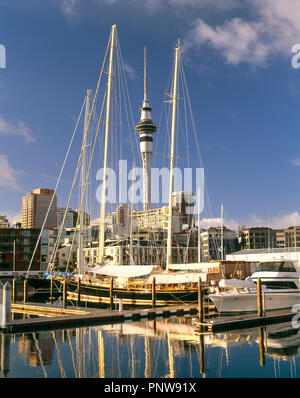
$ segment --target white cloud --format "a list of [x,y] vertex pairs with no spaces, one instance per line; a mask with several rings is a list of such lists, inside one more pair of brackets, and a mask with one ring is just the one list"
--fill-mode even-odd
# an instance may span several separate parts
[[8,135],[19,136],[23,137],[26,142],[34,142],[35,140],[32,133],[31,129],[24,124],[24,122],[20,121],[19,121],[15,124],[12,123],[7,121],[1,116],[0,117],[0,135]]
[[[158,13],[162,11],[182,16],[182,22],[188,29],[183,41],[183,50],[200,49],[204,45],[209,46],[222,55],[226,63],[234,65],[244,62],[257,66],[264,66],[269,58],[276,54],[291,56],[291,47],[295,44],[300,42],[300,5],[299,0],[247,0],[243,2],[239,0],[195,0],[146,0],[142,2],[138,0],[90,0],[88,4],[100,7],[104,5],[116,7],[125,3],[130,7],[138,8],[151,14]],[[80,15],[80,10],[87,6],[84,0],[59,0],[62,11],[66,17]],[[209,14],[224,16],[224,22],[212,26],[202,19],[202,10],[209,11]],[[227,19],[228,14],[223,11],[235,11],[235,18]],[[191,28],[185,24],[192,22]],[[188,13],[190,18],[185,18]],[[242,16],[241,10],[246,17]]]
[[290,163],[295,166],[300,166],[300,158],[297,158],[290,160]]
[[185,51],[191,47],[200,46],[204,44],[208,44],[223,55],[227,63],[235,65],[239,64],[241,62],[248,62],[256,64],[263,64],[270,52],[270,45],[261,41],[260,36],[263,32],[265,28],[263,24],[259,23],[253,23],[247,22],[239,18],[234,18],[220,26],[213,28],[200,19],[196,20],[194,24],[194,28],[187,38],[184,42],[184,49]]
[[24,192],[24,191],[19,185],[16,177],[21,174],[23,174],[23,171],[17,170],[16,170],[10,165],[6,155],[2,154],[2,156],[0,153],[0,187],[4,187],[16,191]]
[[[163,10],[174,13],[181,12],[183,8],[186,10],[190,10],[198,8],[207,8],[225,10],[234,7],[239,6],[239,0],[214,0],[214,3],[210,0],[142,0],[144,1],[136,0],[90,0],[90,5],[94,5],[101,6],[106,5],[113,6],[120,5],[127,3],[129,7],[140,7],[143,11],[147,11],[149,14],[153,14]],[[59,0],[62,13],[68,18],[78,16],[80,7],[85,6],[87,0]]]
[[[206,228],[213,227],[220,227],[221,225],[221,218],[205,218],[201,219],[200,217],[200,224],[201,228],[208,229]],[[237,231],[238,229],[239,224],[236,220],[232,219],[228,219],[224,218],[223,221],[223,226],[228,228],[234,231]],[[196,225],[198,225],[198,223],[196,220]]]
[[136,78],[136,73],[133,67],[132,67],[127,63],[124,62],[124,68],[129,78],[133,80]]
[[273,215],[269,217],[264,217],[253,215],[248,219],[246,223],[239,223],[247,226],[246,227],[256,226],[260,227],[264,226],[265,227],[269,227],[274,229],[287,228],[296,225],[300,226],[300,214],[296,211],[284,214],[280,213]]
[[293,44],[300,43],[300,3],[296,0],[248,0],[247,2],[256,18],[249,21],[241,18],[234,18],[227,20],[222,24],[215,26],[210,26],[201,19],[195,20],[194,26],[186,37],[184,48],[188,50],[192,47],[198,47],[205,44],[211,47],[220,53],[228,64],[236,65],[242,62],[246,62],[250,64],[263,66],[272,55],[278,54],[287,56],[291,56],[291,48]]

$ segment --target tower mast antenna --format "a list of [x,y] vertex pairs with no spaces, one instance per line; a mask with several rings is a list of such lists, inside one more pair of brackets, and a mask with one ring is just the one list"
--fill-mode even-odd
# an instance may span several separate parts
[[144,102],[148,102],[147,89],[147,60],[146,47],[144,47]]
[[151,161],[153,145],[153,135],[157,129],[157,126],[153,122],[151,118],[151,113],[152,109],[149,104],[148,96],[147,83],[147,64],[146,47],[144,47],[144,95],[142,107],[140,108],[141,114],[140,121],[135,127],[135,129],[139,135],[140,139],[140,149],[143,165],[143,210],[147,210],[151,209]]

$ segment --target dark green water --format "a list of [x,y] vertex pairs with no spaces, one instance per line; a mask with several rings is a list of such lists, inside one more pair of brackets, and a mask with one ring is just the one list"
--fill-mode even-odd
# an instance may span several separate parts
[[194,331],[190,317],[162,319],[126,323],[32,333],[0,335],[0,371],[1,377],[14,378],[161,378],[169,377],[180,378],[253,378],[295,378],[300,376],[300,357],[299,353],[300,339],[299,329],[293,329],[290,323],[269,326],[261,330],[257,328],[218,334],[207,334],[201,337]]

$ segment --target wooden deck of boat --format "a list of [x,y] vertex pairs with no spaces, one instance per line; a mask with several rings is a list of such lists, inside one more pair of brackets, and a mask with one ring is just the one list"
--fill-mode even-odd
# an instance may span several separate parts
[[[24,304],[22,303],[13,303],[11,307],[13,319],[15,313],[24,314],[24,319],[14,319],[7,323],[5,327],[0,328],[3,333],[18,333],[42,330],[50,330],[61,328],[69,328],[86,325],[122,322],[130,320],[151,319],[158,317],[185,316],[183,315],[194,314],[198,312],[198,304],[164,307],[149,308],[143,309],[118,310],[78,307],[61,307],[49,304],[31,303]],[[26,314],[38,316],[33,318],[25,318]]]
[[255,313],[239,315],[227,316],[221,316],[213,319],[209,319],[205,320],[201,324],[196,317],[193,321],[194,326],[198,329],[206,330],[212,332],[218,332],[239,329],[254,327],[264,326],[270,324],[285,322],[293,320],[291,319],[297,314],[290,309],[284,310],[278,310],[270,311],[266,312],[263,316],[259,316]]

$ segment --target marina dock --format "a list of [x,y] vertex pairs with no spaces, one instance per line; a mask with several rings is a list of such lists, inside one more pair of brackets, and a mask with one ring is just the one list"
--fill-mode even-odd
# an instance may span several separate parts
[[208,319],[202,322],[197,319],[193,319],[193,323],[196,329],[196,330],[212,332],[212,333],[253,327],[259,327],[271,324],[280,323],[290,321],[292,321],[292,319],[296,314],[289,309],[281,310],[269,311],[264,315],[260,316],[256,313],[239,315],[229,316],[223,316],[212,319]]
[[[124,310],[114,310],[93,308],[77,307],[60,307],[48,304],[32,303],[13,303],[11,306],[12,320],[7,322],[5,326],[0,329],[4,333],[26,332],[41,330],[45,330],[61,328],[70,328],[78,326],[101,324],[108,324],[143,319],[151,319],[161,317],[165,317],[180,316],[196,314],[198,310],[197,304],[193,305],[187,305],[164,307]],[[25,315],[23,319],[13,319],[16,313]],[[35,317],[26,319],[26,315],[34,315]],[[207,307],[206,312],[211,310],[213,308]]]

